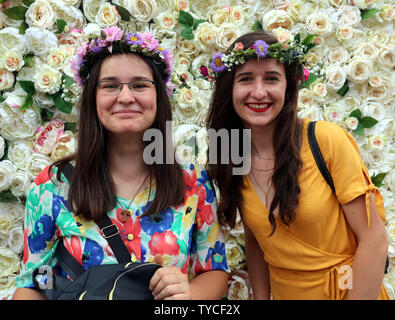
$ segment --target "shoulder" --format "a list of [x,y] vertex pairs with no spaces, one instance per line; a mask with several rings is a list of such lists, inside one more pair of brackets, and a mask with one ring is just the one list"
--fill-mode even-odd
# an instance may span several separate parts
[[196,185],[200,186],[203,185],[211,185],[212,181],[204,167],[196,163],[192,162],[191,162],[180,164],[183,172],[184,180],[187,186],[192,187]]
[[334,123],[327,121],[323,121],[321,120],[316,122],[315,135],[320,147],[330,152],[332,148],[341,148],[345,147],[349,148],[351,145],[359,154],[359,148],[356,142],[352,136],[342,127]]
[[38,186],[53,181],[53,178],[55,174],[56,176],[57,169],[53,166],[49,166],[46,166],[36,177],[33,182],[34,182],[34,185]]

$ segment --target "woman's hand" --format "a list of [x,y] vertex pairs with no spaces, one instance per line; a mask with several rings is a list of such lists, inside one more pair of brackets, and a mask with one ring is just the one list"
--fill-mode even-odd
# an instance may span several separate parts
[[[156,271],[151,279],[149,288],[151,290],[155,300],[191,300],[191,290],[187,274],[182,273],[181,270],[176,267],[162,267]],[[163,265],[163,259],[158,253],[154,258],[154,262],[158,264]]]

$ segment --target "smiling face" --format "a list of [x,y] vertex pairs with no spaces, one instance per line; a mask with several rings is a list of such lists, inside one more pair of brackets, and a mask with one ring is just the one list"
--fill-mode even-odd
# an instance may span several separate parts
[[[156,91],[155,86],[151,86],[140,92],[131,92],[127,85],[123,85],[121,92],[117,94],[110,94],[97,88],[96,93],[96,105],[98,117],[101,123],[110,133],[117,134],[129,133],[138,134],[143,134],[145,130],[151,127],[155,118],[157,109],[156,100]],[[98,79],[99,81],[108,80],[112,80],[122,82],[129,82],[133,80],[153,80],[152,72],[148,64],[137,55],[133,54],[123,54],[119,55],[114,55],[107,58],[102,63]]]
[[262,127],[274,124],[276,118],[283,108],[287,83],[284,65],[274,59],[268,58],[258,60],[251,59],[238,68],[235,73],[232,97],[233,104],[235,111],[243,122],[245,128]]

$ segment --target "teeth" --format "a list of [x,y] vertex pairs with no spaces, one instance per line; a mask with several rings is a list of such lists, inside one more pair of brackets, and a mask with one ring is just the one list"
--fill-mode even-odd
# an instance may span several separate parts
[[266,108],[271,104],[248,104],[249,107],[256,109],[262,109]]

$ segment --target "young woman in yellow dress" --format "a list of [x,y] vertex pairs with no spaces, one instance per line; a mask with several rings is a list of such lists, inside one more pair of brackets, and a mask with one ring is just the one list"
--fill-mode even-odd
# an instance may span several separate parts
[[245,175],[232,175],[233,164],[208,164],[208,172],[218,186],[221,195],[218,210],[219,220],[234,226],[237,208],[240,212],[244,225],[247,264],[255,299],[306,299],[389,299],[388,295],[382,285],[388,245],[384,223],[385,217],[382,197],[370,179],[367,168],[362,162],[357,144],[344,129],[330,122],[317,121],[315,134],[335,186],[336,194],[331,190],[318,169],[308,142],[307,131],[309,119],[297,119],[298,84],[303,73],[303,56],[313,45],[310,38],[305,38],[305,44],[297,36],[293,42],[283,44],[270,34],[263,31],[249,33],[238,38],[224,54],[218,53],[212,58],[211,67],[215,80],[215,90],[208,119],[208,129],[251,129],[251,171]]

